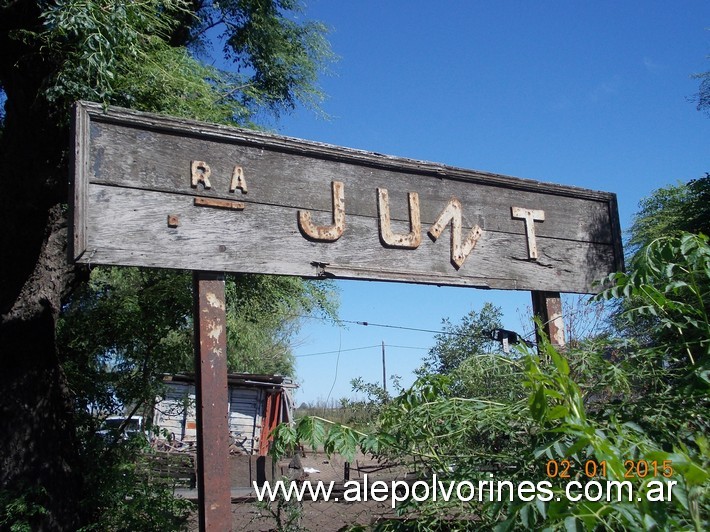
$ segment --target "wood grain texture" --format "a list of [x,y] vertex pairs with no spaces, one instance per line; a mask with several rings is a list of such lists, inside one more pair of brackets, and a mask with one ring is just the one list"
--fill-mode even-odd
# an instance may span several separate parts
[[[364,152],[249,131],[166,118],[110,108],[106,114],[91,103],[77,107],[77,124],[87,124],[76,132],[78,149],[75,197],[86,196],[75,212],[75,226],[86,227],[84,243],[78,242],[73,256],[82,262],[207,270],[390,280],[450,285],[585,293],[595,291],[592,282],[623,266],[615,195]],[[435,242],[425,234],[451,199],[456,197],[462,205],[464,236],[478,224],[483,234],[459,270],[451,263],[450,226]],[[378,189],[387,189],[392,233],[406,234],[410,232],[409,192],[418,193],[422,238],[416,250],[387,247],[379,234]],[[298,211],[310,211],[314,225],[332,225],[332,182],[344,183],[345,229],[335,242],[317,242],[298,229]],[[545,211],[545,221],[534,223],[539,260],[529,260],[525,221],[512,216],[511,207]],[[243,212],[194,206],[195,197],[243,202]],[[192,161],[201,161],[210,166],[210,188],[192,187]],[[249,193],[229,192],[236,166],[240,168]],[[179,227],[167,227],[167,215],[179,216]]]
[[70,210],[73,214],[74,223],[69,225],[68,251],[70,260],[80,256],[86,248],[87,222],[86,215],[88,187],[88,177],[90,173],[89,158],[89,114],[77,104],[74,111],[72,127],[73,133],[70,155],[72,159],[70,165],[75,169],[69,180],[70,191],[69,202]]

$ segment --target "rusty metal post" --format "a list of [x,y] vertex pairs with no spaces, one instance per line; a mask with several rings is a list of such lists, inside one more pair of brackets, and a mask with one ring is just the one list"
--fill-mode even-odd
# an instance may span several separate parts
[[538,337],[541,332],[548,337],[552,345],[562,349],[565,345],[565,339],[564,324],[562,316],[562,308],[560,292],[531,291],[533,312],[534,316],[539,318],[543,325],[542,331],[538,332]]
[[196,405],[197,415],[197,474],[199,509],[199,531],[231,531],[231,482],[229,464],[228,392],[227,381],[225,291],[223,274],[203,272],[193,272],[193,287],[195,339]]

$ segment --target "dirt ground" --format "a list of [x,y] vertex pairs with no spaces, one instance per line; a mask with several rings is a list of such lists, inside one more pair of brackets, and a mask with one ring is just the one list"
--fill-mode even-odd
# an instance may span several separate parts
[[[303,503],[300,525],[307,530],[316,532],[335,531],[342,530],[356,524],[368,526],[390,513],[389,503],[368,501],[364,503],[330,502],[309,502]],[[253,503],[237,503],[232,505],[233,531],[266,531],[277,530],[276,521],[273,517]]]
[[[353,525],[363,525],[367,527],[384,518],[394,516],[390,501],[345,502],[341,496],[339,501],[306,501],[297,511],[300,515],[300,525],[306,530],[317,532],[336,531],[346,529]],[[277,530],[277,521],[273,513],[276,509],[276,505],[271,503],[271,512],[264,505],[246,497],[242,497],[232,503],[233,531],[268,531]],[[334,491],[343,484],[345,460],[339,455],[329,457],[320,452],[305,451],[305,456],[299,456],[302,468],[306,469],[311,468],[318,471],[302,475],[301,478],[313,482],[320,480],[326,483],[332,481],[336,483]],[[369,484],[375,480],[384,480],[403,479],[406,474],[406,467],[390,467],[380,469],[383,465],[359,453],[351,463],[350,480],[362,482],[366,474]],[[276,464],[276,476],[287,476],[295,472],[289,468],[290,460],[283,460]],[[281,518],[288,519],[284,512]]]
[[[394,515],[390,501],[346,502],[342,500],[337,502],[329,501],[304,502],[301,511],[301,526],[308,530],[322,532],[340,530],[356,524],[368,526],[385,517]],[[306,479],[312,482],[317,481],[343,483],[345,460],[339,455],[329,457],[319,452],[306,451],[304,456],[299,456],[302,467],[307,471],[311,468],[318,471],[308,473]],[[253,502],[233,504],[233,530],[267,531],[276,529],[276,520],[266,509]],[[402,467],[389,467],[385,469],[378,469],[383,465],[359,453],[351,463],[350,480],[362,482],[367,474],[368,481],[403,478],[407,470]],[[277,463],[277,473],[287,477],[289,471],[289,459]]]

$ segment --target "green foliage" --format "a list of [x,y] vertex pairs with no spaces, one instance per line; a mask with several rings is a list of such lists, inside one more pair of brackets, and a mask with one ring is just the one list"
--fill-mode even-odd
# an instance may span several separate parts
[[[631,252],[628,262],[630,273],[636,269],[637,264],[642,264],[646,259],[640,252],[657,239],[668,237],[678,237],[684,232],[710,234],[710,174],[701,178],[680,184],[659,189],[641,202],[639,211],[636,215],[629,234],[629,242],[627,247]],[[614,316],[613,324],[619,333],[643,346],[668,343],[668,329],[661,324],[657,316],[647,312],[627,313],[637,305],[633,297],[626,297],[618,301]]]
[[710,349],[710,326],[708,318],[710,307],[710,249],[707,236],[685,233],[679,238],[666,237],[655,240],[637,254],[632,264],[630,273],[614,273],[609,278],[615,285],[602,293],[602,297],[610,298],[622,296],[632,301],[632,305],[627,308],[622,316],[632,320],[637,316],[651,316],[666,333],[656,347],[663,350],[667,357],[665,361],[673,367],[687,357],[687,362],[706,371]]
[[[43,225],[47,209],[66,200],[70,110],[73,103],[79,99],[219,123],[248,126],[303,104],[312,108],[320,99],[315,77],[332,58],[322,25],[301,19],[300,2],[281,0],[198,2],[187,0],[139,0],[123,2],[104,0],[57,0],[53,2],[18,1],[0,3],[4,31],[0,79],[0,137],[3,160],[32,159],[34,165],[24,191],[2,210],[11,248],[19,250],[4,270],[10,302],[25,284],[33,298],[38,289],[28,277],[39,259],[42,268],[61,271],[41,291],[51,295],[49,302],[36,305],[44,313],[70,292],[71,273],[61,256],[44,257],[40,252],[43,239],[62,243],[66,227]],[[92,516],[97,529],[177,529],[182,515],[170,496],[135,480],[129,468],[131,455],[112,451],[96,447],[95,431],[101,418],[90,415],[90,411],[108,414],[150,403],[159,389],[161,373],[192,369],[190,277],[183,273],[96,268],[92,272],[90,282],[69,296],[56,329],[60,368],[51,368],[56,380],[45,384],[49,389],[68,389],[75,400],[74,420],[68,417],[65,403],[42,406],[65,425],[77,429],[83,463],[76,463],[71,442],[59,442],[57,455],[35,460],[58,478],[46,498],[65,508],[64,515]],[[301,315],[319,311],[332,316],[335,306],[331,288],[298,280],[245,278],[227,281],[230,339],[229,364],[233,371],[293,373],[290,343]],[[39,323],[47,341],[36,343],[48,353],[30,353],[40,360],[53,360],[53,316],[28,317],[28,323]],[[223,62],[207,53],[204,43],[220,31],[233,72],[214,67]],[[76,507],[77,494],[57,493],[57,486],[65,486],[64,476],[85,479],[82,515]],[[26,489],[15,482],[9,495],[18,516],[36,511],[32,504],[22,506]],[[14,475],[45,478],[18,461],[6,464],[11,484]],[[16,243],[13,227],[24,227]]]
[[575,529],[635,530],[648,529],[705,529],[708,524],[709,503],[707,493],[710,459],[708,444],[704,435],[696,434],[692,439],[692,447],[678,440],[669,452],[648,435],[639,424],[629,421],[622,423],[613,415],[591,418],[586,411],[580,389],[570,377],[568,362],[546,342],[543,353],[553,361],[552,365],[544,365],[537,356],[528,356],[527,385],[530,389],[529,415],[542,429],[538,446],[527,455],[528,471],[524,478],[535,482],[545,479],[541,466],[549,459],[559,463],[567,459],[573,474],[569,480],[577,479],[583,484],[593,479],[583,474],[586,463],[605,464],[606,475],[593,480],[626,482],[630,468],[627,461],[644,460],[673,467],[672,480],[676,482],[672,499],[661,502],[650,498],[651,482],[661,482],[664,487],[668,479],[663,476],[663,466],[656,472],[630,479],[634,487],[634,499],[590,502],[569,500],[561,485],[554,486],[554,497],[548,503],[517,501],[507,504],[492,505],[488,510],[489,517],[496,518],[501,515],[505,518],[496,526],[496,530],[512,530],[520,528]]
[[[364,394],[366,403],[377,406],[382,406],[389,402],[392,398],[389,392],[384,388],[382,384],[366,382],[360,376],[351,380],[351,389],[356,393]],[[401,390],[398,376],[393,376],[392,378],[395,388]]]
[[[185,0],[143,0],[128,3],[97,0],[63,0],[46,6],[42,16],[44,27],[40,33],[25,32],[22,37],[35,45],[46,58],[58,66],[47,86],[47,99],[60,108],[67,109],[74,100],[81,99],[221,123],[252,124],[255,114],[265,109],[277,114],[282,110],[291,110],[300,102],[313,107],[322,97],[315,85],[317,74],[332,57],[325,35],[325,26],[315,22],[297,22],[292,14],[301,12],[300,3],[289,1],[251,1],[239,0],[203,4],[195,12],[194,4]],[[184,46],[190,44],[198,51],[207,31],[213,28],[221,28],[225,57],[234,63],[236,72],[221,70],[200,61]]]
[[[78,412],[122,413],[128,405],[150,405],[161,389],[163,373],[193,372],[192,276],[185,272],[114,267],[93,269],[89,282],[74,293],[62,312],[57,331],[57,343],[71,387],[75,391]],[[310,282],[295,278],[247,275],[228,278],[225,289],[227,311],[228,369],[233,372],[293,375],[292,339],[297,332],[303,315],[317,313],[334,318],[337,300],[332,284],[325,282]],[[92,421],[92,430],[98,421]]]
[[[271,501],[267,498],[255,504],[261,513],[252,520],[255,521],[266,517],[272,519],[275,525],[275,530],[282,532],[308,532],[307,528],[303,527],[302,523],[305,515],[302,502],[293,497],[288,500],[284,497],[283,493],[279,490],[275,501]],[[289,482],[288,477],[280,479],[285,482]],[[260,515],[263,511],[267,515]]]
[[492,401],[507,402],[514,402],[524,397],[524,390],[521,383],[521,368],[517,360],[513,357],[492,353],[470,357],[458,368],[454,375],[456,384],[454,388],[457,394],[466,397],[474,397]]
[[501,327],[502,312],[500,308],[486,302],[479,313],[472,309],[463,319],[460,324],[453,325],[446,317],[442,323],[442,333],[435,335],[436,344],[431,350],[426,358],[421,373],[449,374],[460,367],[462,363],[470,357],[482,354],[491,353],[497,346],[490,336],[490,330]]
[[693,78],[700,80],[699,90],[694,99],[697,103],[697,111],[704,111],[709,118],[710,116],[710,71],[700,73],[693,75]]
[[350,427],[315,416],[305,416],[296,421],[294,425],[284,424],[277,426],[273,433],[274,441],[270,451],[277,459],[293,453],[298,446],[304,444],[314,449],[323,448],[326,453],[331,454],[336,452],[345,456],[347,460],[353,460],[359,444],[367,435]]
[[[354,427],[363,431],[373,429],[380,414],[392,398],[391,394],[379,383],[366,382],[360,377],[351,380],[351,388],[354,393],[364,395],[364,398],[341,398],[337,410],[323,411],[322,416],[334,421]],[[400,377],[396,375],[391,375],[392,387],[396,390],[403,391],[399,383]]]
[[190,310],[191,306],[191,283],[189,275],[163,270],[153,271],[132,268],[97,268],[92,270],[89,282],[74,293],[64,309],[57,326],[57,343],[70,384],[76,393],[76,407],[79,412],[88,412],[92,409],[110,413],[121,413],[124,406],[151,403],[157,392],[162,374],[183,370],[188,367],[192,359]]
[[30,532],[35,529],[41,521],[42,517],[47,514],[47,510],[38,502],[46,498],[47,492],[43,487],[37,488],[28,488],[25,490],[16,490],[12,492],[4,490],[0,491],[0,507],[3,508],[3,512],[0,516],[0,529],[12,532]]
[[86,449],[83,457],[87,462],[85,483],[91,488],[91,496],[86,501],[86,511],[90,518],[80,532],[107,531],[158,531],[169,532],[189,529],[189,518],[194,509],[189,500],[174,498],[172,485],[164,483],[157,483],[143,474],[139,468],[137,460],[141,455],[148,452],[145,439],[136,437],[110,444],[98,438],[90,437],[85,441]]
[[[145,0],[137,2],[120,3],[86,0],[62,0],[47,5],[41,16],[44,22],[44,31],[34,37],[39,40],[41,50],[59,66],[47,92],[48,99],[67,108],[77,98],[109,103],[121,98],[120,86],[131,71],[130,66],[152,59],[152,54],[166,48],[165,40],[175,22],[161,13],[163,7],[170,11],[185,4],[179,1],[171,2]],[[139,84],[146,81],[140,78],[135,80]]]
[[300,327],[302,316],[317,315],[335,321],[338,304],[337,293],[333,283],[326,281],[305,281],[299,278],[251,275],[242,275],[228,280],[226,285],[227,315],[228,364],[231,371],[294,376],[293,340]]
[[329,47],[324,37],[326,30],[324,25],[313,21],[300,24],[291,16],[285,16],[287,12],[298,13],[302,10],[300,2],[293,0],[278,0],[274,2],[265,2],[257,0],[239,0],[220,3],[221,15],[227,22],[227,28],[223,36],[225,43],[224,49],[227,56],[233,58],[239,70],[253,71],[248,92],[255,100],[269,107],[283,106],[288,109],[294,107],[297,101],[307,101],[311,98],[319,99],[322,95],[312,88],[317,76],[319,65],[330,57]]
[[648,245],[657,238],[669,236],[678,236],[683,232],[697,233],[699,232],[710,233],[710,174],[706,174],[704,177],[675,185],[671,185],[656,190],[647,198],[641,200],[639,210],[635,215],[629,234],[627,246],[632,253],[632,259],[641,248]]
[[[551,498],[526,501],[516,496],[509,502],[427,500],[420,502],[411,499],[397,508],[407,521],[382,525],[382,530],[466,530],[470,529],[613,530],[707,530],[710,525],[710,444],[706,435],[710,432],[710,380],[708,376],[708,281],[710,277],[710,246],[706,237],[684,233],[677,237],[658,239],[638,252],[631,272],[612,275],[613,284],[599,298],[619,298],[626,303],[627,315],[653,315],[667,332],[666,342],[643,347],[627,339],[581,342],[566,353],[560,353],[544,338],[539,346],[540,354],[522,351],[508,361],[520,372],[525,397],[493,401],[477,397],[462,398],[455,395],[450,375],[431,375],[421,378],[408,390],[388,403],[379,418],[376,432],[358,437],[362,451],[410,462],[421,478],[430,480],[435,472],[440,480],[489,480],[488,471],[495,471],[495,480],[551,482]],[[629,481],[633,486],[633,498],[590,501],[569,499],[563,485],[574,479],[584,486],[593,481]],[[302,421],[308,433],[289,432],[292,446],[304,435],[316,434],[327,440],[327,430],[315,421]],[[570,477],[550,479],[545,467],[548,462],[569,464]],[[629,466],[642,460],[657,466],[644,475]],[[598,470],[587,475],[584,468],[592,463]],[[671,499],[667,498],[670,480],[674,482]],[[657,499],[662,488],[665,500]]]
[[490,331],[501,327],[502,312],[500,308],[486,302],[479,312],[472,310],[457,324],[452,324],[447,317],[442,322],[442,333],[435,335],[436,344],[429,352],[421,368],[416,371],[418,375],[442,374],[450,376],[455,393],[464,397],[483,397],[493,400],[500,399],[500,395],[519,394],[518,380],[509,361],[495,354],[500,345],[491,339]]

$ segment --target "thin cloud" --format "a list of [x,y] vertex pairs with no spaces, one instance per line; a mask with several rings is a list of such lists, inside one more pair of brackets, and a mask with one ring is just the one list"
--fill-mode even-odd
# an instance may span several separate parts
[[608,98],[618,93],[621,80],[619,76],[614,76],[612,79],[603,81],[596,86],[594,88],[588,95],[589,100],[593,102],[598,102]]
[[661,64],[657,63],[648,57],[643,57],[643,64],[647,71],[653,74],[656,74],[662,71],[665,67]]

